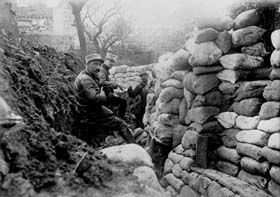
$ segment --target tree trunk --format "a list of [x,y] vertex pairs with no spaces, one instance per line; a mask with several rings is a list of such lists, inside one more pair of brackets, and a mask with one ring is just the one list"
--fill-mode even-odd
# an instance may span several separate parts
[[86,39],[85,41],[84,29],[83,22],[82,24],[80,10],[77,10],[73,8],[73,16],[74,14],[77,30],[77,31],[79,39],[81,52],[83,57],[85,57],[87,54]]

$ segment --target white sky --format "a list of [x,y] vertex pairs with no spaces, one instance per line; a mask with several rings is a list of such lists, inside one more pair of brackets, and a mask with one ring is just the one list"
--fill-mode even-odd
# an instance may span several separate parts
[[[170,25],[178,22],[179,23],[189,17],[195,18],[199,16],[225,15],[225,8],[228,4],[235,0],[119,0],[123,2],[125,11],[131,18],[136,26],[141,27],[162,26],[166,25]],[[36,2],[42,2],[50,6],[56,6],[59,2],[59,0],[17,0],[19,5],[23,5],[30,4]],[[103,2],[108,3],[108,5],[117,0],[102,0]]]

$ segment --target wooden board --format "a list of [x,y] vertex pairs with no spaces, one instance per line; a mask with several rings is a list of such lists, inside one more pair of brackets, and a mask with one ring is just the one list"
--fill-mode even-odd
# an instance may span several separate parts
[[195,172],[205,176],[213,180],[226,187],[235,193],[239,194],[242,197],[272,197],[266,193],[262,190],[243,181],[235,177],[233,177],[218,171],[210,169],[203,169],[195,167],[191,167],[191,169]]
[[207,168],[208,163],[207,160],[208,141],[208,137],[206,136],[200,135],[199,134],[197,138],[196,149],[196,164],[201,167],[203,168]]

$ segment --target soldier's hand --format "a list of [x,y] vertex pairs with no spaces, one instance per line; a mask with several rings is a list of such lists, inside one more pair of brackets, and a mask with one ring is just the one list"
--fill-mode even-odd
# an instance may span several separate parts
[[123,91],[123,87],[120,85],[117,86],[119,87],[121,91]]

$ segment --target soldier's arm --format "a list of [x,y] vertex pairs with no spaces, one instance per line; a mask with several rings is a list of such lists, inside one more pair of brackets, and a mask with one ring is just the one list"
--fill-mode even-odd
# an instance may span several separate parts
[[106,96],[101,94],[100,93],[100,89],[94,80],[86,78],[81,81],[81,85],[82,85],[85,92],[85,95],[87,98],[89,100],[96,103],[97,104],[104,104],[104,103],[106,100]]
[[120,87],[120,85],[114,82],[108,81],[103,81],[101,85],[102,86],[105,88],[111,88],[115,89],[119,87]]

